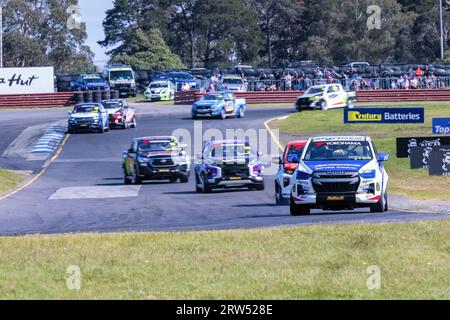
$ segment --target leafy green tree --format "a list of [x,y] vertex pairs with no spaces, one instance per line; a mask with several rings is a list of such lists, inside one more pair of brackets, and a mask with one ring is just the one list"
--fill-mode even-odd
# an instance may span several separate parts
[[5,66],[13,67],[18,66],[24,67],[50,65],[54,65],[57,73],[71,72],[75,69],[85,68],[92,69],[92,63],[93,55],[90,48],[83,44],[87,36],[84,23],[77,29],[68,30],[67,23],[70,14],[67,10],[69,6],[77,2],[70,0],[47,0],[37,1],[15,0],[6,3],[4,10],[5,50],[4,54],[5,60]]
[[185,68],[185,67],[181,60],[176,54],[172,53],[170,49],[166,44],[161,33],[158,29],[152,29],[148,32],[139,29],[128,35],[126,37],[128,45],[124,50],[122,54],[113,57],[112,61],[115,63],[122,63],[131,65],[134,68],[138,70],[169,69]]

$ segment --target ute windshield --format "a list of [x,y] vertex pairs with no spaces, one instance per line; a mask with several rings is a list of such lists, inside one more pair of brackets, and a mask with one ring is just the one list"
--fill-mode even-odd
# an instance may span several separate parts
[[308,94],[318,94],[323,92],[325,88],[323,87],[312,87],[305,93]]
[[164,88],[168,87],[169,85],[166,83],[151,83],[150,86],[151,89]]
[[224,144],[220,145],[213,145],[207,153],[209,158],[216,160],[223,160],[246,159],[254,159],[255,157],[250,146],[243,144]]
[[120,102],[116,101],[117,102],[109,102],[103,103],[104,108],[107,109],[113,109],[122,108],[123,106],[124,105]]
[[304,148],[303,146],[297,146],[291,145],[287,152],[287,159],[289,159],[289,157],[293,155],[297,155],[298,159],[300,159],[303,152]]
[[168,141],[159,141],[143,140],[139,142],[139,152],[168,152],[177,151],[178,149],[178,145],[176,142]]
[[112,81],[125,80],[132,80],[133,78],[133,74],[131,70],[127,70],[129,71],[110,71],[110,78]]
[[221,94],[208,94],[204,95],[201,99],[201,100],[208,101],[215,101],[223,99],[223,95]]
[[84,78],[84,80],[87,84],[94,83],[98,83],[102,82],[101,78],[99,77],[91,77],[89,78]]
[[370,145],[367,141],[352,141],[349,140],[345,141],[315,141],[310,144],[305,154],[304,161],[334,161],[357,160],[373,160],[373,154]]
[[224,84],[236,84],[240,85],[244,84],[243,80],[239,78],[225,78],[223,81]]
[[78,113],[97,113],[99,112],[99,108],[98,105],[78,105],[80,106],[75,106],[73,112],[71,112],[75,114]]

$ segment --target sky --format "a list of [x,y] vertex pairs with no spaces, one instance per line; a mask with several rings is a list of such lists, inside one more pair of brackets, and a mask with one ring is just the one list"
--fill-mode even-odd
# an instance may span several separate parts
[[78,0],[78,4],[80,8],[82,21],[86,23],[86,27],[88,36],[86,43],[89,47],[90,46],[95,55],[94,63],[101,66],[105,65],[109,57],[105,54],[105,48],[100,47],[96,42],[104,39],[104,34],[103,30],[102,23],[106,15],[105,11],[113,7],[113,0]]

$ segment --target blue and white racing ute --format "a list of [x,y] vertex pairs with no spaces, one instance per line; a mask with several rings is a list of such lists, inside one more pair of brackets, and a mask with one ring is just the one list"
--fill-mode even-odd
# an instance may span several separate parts
[[259,152],[254,153],[248,141],[234,140],[229,140],[225,141],[212,141],[205,144],[202,154],[197,155],[197,163],[195,167],[196,192],[209,193],[214,189],[221,188],[239,188],[244,187],[262,191],[265,187],[263,175],[264,167],[260,160],[262,154]]
[[390,157],[385,153],[378,153],[371,138],[367,137],[317,137],[309,140],[299,160],[299,165],[291,181],[291,188],[290,211],[292,216],[306,215],[310,214],[311,209],[334,210],[352,210],[356,208],[370,208],[371,212],[383,212],[388,210],[388,177],[383,164]]
[[212,93],[208,93],[203,95],[201,99],[193,104],[192,109],[192,118],[195,119],[206,116],[209,117],[225,119],[231,117],[243,118],[247,107],[245,99],[237,99],[235,95],[231,92],[223,91],[224,92]]

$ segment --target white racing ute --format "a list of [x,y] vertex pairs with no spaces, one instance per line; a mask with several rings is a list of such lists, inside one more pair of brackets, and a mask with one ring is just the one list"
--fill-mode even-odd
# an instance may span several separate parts
[[341,84],[328,84],[326,85],[320,85],[311,87],[301,96],[297,98],[296,104],[296,108],[299,112],[308,108],[326,110],[333,108],[340,108],[344,107],[353,108],[354,104],[357,100],[356,96],[356,92],[346,92]]
[[310,139],[307,144],[300,158],[298,167],[291,180],[291,188],[290,211],[292,216],[308,215],[311,209],[334,210],[351,210],[357,208],[370,208],[372,212],[383,212],[388,210],[388,176],[385,170],[383,163],[389,159],[388,154],[378,153],[370,137],[320,137]]

